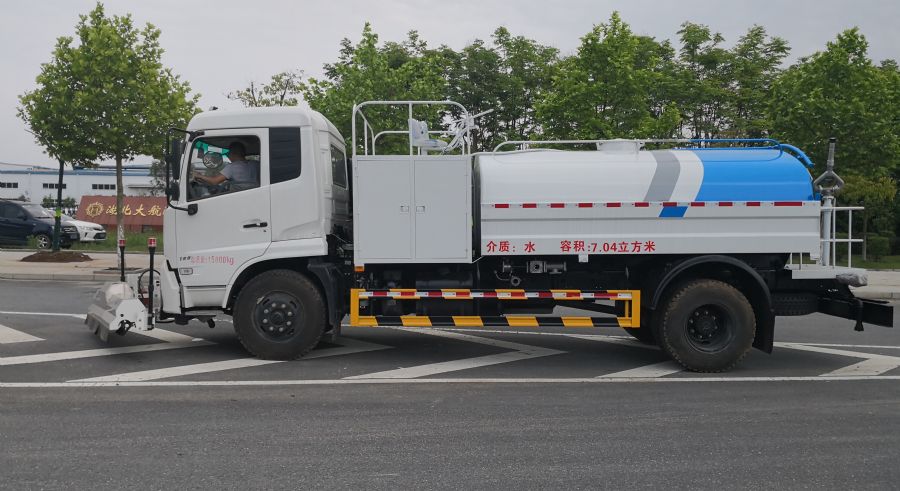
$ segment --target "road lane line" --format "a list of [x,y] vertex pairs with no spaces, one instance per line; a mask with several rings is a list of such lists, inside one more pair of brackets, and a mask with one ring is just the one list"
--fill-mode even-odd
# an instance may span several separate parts
[[823,382],[832,383],[846,381],[854,382],[863,381],[874,381],[889,382],[900,381],[900,375],[885,375],[881,376],[857,376],[823,377],[812,376],[780,377],[691,377],[611,378],[483,378],[425,378],[379,379],[271,380],[176,381],[120,382],[0,382],[0,388],[79,388],[102,387],[211,387],[268,386],[319,386],[369,384],[401,385],[410,384],[584,384],[607,383],[726,383],[781,382]]
[[87,316],[84,314],[58,313],[35,312],[13,311],[0,311],[0,314],[17,315],[29,315],[52,316],[56,316],[71,317],[78,318],[84,320]]
[[158,343],[143,345],[123,347],[105,348],[31,355],[0,357],[0,366],[30,364],[95,357],[168,350],[213,345],[214,343],[203,341],[193,341],[177,343]]
[[6,326],[0,323],[0,344],[6,344],[27,342],[42,341],[43,339]]
[[352,376],[344,379],[400,379],[424,377],[441,373],[468,369],[517,361],[565,353],[566,352],[507,341],[464,334],[460,332],[426,328],[390,328],[394,329],[471,342],[496,347],[513,350],[509,352],[478,357],[429,364]]
[[[205,373],[267,365],[285,362],[281,360],[265,360],[257,358],[241,358],[237,359],[147,370],[74,380],[71,382],[99,382],[146,381]],[[391,348],[390,346],[360,341],[347,338],[341,340],[341,346],[316,350],[303,357],[300,361],[305,360],[337,356]]]
[[876,376],[900,367],[900,357],[843,350],[825,347],[807,345],[798,343],[775,343],[777,346],[792,349],[801,350],[825,354],[861,358],[865,360],[821,375],[821,377],[858,376]]
[[658,363],[644,366],[622,371],[607,374],[599,376],[598,378],[650,378],[661,377],[685,371],[683,367],[675,362],[671,361],[666,361]]
[[660,351],[660,349],[656,346],[645,344],[631,337],[619,337],[596,335],[570,334],[564,333],[565,336],[575,338],[601,342],[637,348],[647,349],[655,351]]

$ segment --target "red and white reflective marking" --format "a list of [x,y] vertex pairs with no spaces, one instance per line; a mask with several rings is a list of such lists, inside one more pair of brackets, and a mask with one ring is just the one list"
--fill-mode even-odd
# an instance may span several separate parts
[[358,292],[359,298],[384,298],[407,299],[430,298],[459,299],[491,298],[500,300],[533,299],[580,300],[632,300],[632,294],[625,292],[591,291],[564,290],[546,291],[471,290],[434,290],[430,291],[408,290],[374,290]]
[[595,203],[587,202],[559,203],[560,202],[544,203],[525,202],[521,203],[483,203],[483,207],[498,209],[545,209],[550,208],[554,209],[569,208],[616,208],[629,207],[638,208],[661,207],[760,207],[764,206],[787,207],[796,207],[817,205],[820,201],[694,201],[690,202],[599,202]]

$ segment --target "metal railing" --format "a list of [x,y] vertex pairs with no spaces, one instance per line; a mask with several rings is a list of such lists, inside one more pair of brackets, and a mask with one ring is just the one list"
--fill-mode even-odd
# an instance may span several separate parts
[[[807,263],[804,258],[810,256],[803,253],[792,253],[789,257],[788,265],[802,269],[804,264],[822,266],[834,268],[843,267],[838,265],[838,244],[847,244],[846,268],[852,268],[852,245],[864,242],[864,238],[853,238],[853,212],[863,210],[863,206],[830,206],[826,204],[821,209],[821,216],[820,220],[821,232],[820,244],[821,250],[818,260],[813,261],[810,257]],[[846,238],[838,238],[837,225],[839,212],[846,212],[847,233]],[[799,257],[795,263],[795,255]]]

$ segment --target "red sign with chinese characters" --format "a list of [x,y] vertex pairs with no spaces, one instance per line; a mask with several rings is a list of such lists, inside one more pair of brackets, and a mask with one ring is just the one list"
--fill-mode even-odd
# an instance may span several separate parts
[[[162,230],[163,224],[163,211],[166,206],[166,199],[162,197],[137,197],[125,196],[123,203],[124,225],[126,230],[139,232],[146,228],[151,228],[155,230]],[[108,228],[116,228],[116,196],[83,196],[76,215],[76,219],[101,224]]]

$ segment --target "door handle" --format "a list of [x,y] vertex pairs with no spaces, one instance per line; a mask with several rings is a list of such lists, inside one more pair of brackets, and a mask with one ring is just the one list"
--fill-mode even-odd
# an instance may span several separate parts
[[407,205],[400,205],[400,212],[403,213],[408,213],[409,211],[409,206]]
[[252,223],[248,223],[243,225],[243,228],[247,229],[248,228],[262,228],[267,227],[267,222],[254,222]]
[[425,209],[426,209],[424,205],[420,205],[422,206],[416,206],[416,212],[419,213],[425,213]]

